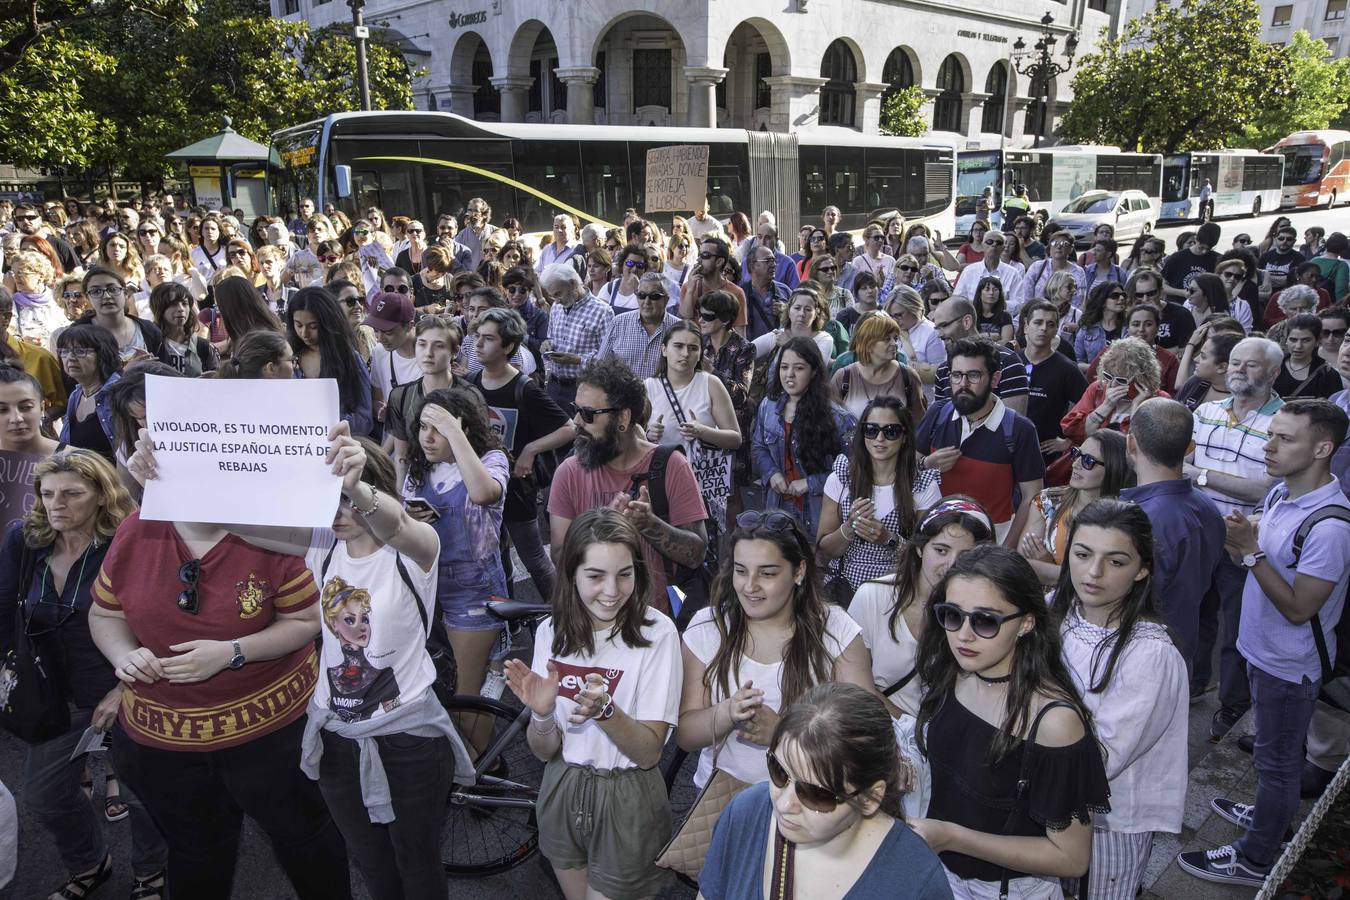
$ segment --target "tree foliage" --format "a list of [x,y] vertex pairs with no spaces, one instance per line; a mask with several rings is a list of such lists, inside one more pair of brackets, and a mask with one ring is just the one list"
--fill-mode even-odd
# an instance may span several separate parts
[[918,86],[891,89],[883,96],[880,117],[880,131],[883,135],[909,137],[920,137],[928,132],[928,122],[920,112],[926,97]]
[[[231,117],[234,130],[264,145],[274,130],[335,112],[360,109],[354,46],[347,28],[339,26],[310,31],[306,23],[273,18],[263,0],[202,0],[196,25],[183,22],[166,26],[160,18],[134,11],[45,38],[14,71],[0,76],[0,158],[32,166],[69,165],[111,167],[140,180],[155,181],[171,171],[163,155],[219,131],[222,115]],[[367,50],[372,106],[377,109],[412,107],[411,73],[402,53],[373,27]],[[43,104],[5,104],[6,96],[24,96],[6,85],[30,69],[46,92]]]
[[1327,44],[1300,29],[1280,52],[1289,66],[1291,95],[1285,102],[1259,111],[1254,121],[1248,126],[1245,137],[1247,147],[1266,148],[1295,131],[1325,129],[1346,113],[1350,94],[1350,58],[1330,59]]
[[0,0],[0,74],[8,72],[21,64],[33,52],[41,49],[43,43],[72,29],[133,13],[164,23],[190,23],[197,8],[197,0]]
[[1261,41],[1260,7],[1256,0],[1185,0],[1172,4],[1160,4],[1151,12],[1126,24],[1120,39],[1103,38],[1094,52],[1080,59],[1073,81],[1074,99],[1057,132],[1066,142],[1117,145],[1125,149],[1164,153],[1223,148],[1242,144],[1245,133],[1263,111],[1290,104],[1292,90],[1289,60],[1276,48]]

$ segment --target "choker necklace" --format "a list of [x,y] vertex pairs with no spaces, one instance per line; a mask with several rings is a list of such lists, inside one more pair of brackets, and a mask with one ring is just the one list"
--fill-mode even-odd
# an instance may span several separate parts
[[981,681],[987,684],[1001,684],[1009,682],[1011,678],[1011,672],[1010,674],[998,677],[987,677],[978,672],[973,672],[974,676]]

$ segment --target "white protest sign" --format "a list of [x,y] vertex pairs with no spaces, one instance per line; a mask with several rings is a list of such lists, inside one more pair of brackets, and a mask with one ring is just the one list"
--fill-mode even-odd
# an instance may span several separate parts
[[709,149],[708,145],[677,145],[650,149],[646,153],[646,171],[645,192],[642,204],[643,212],[690,212],[701,208],[707,193]]
[[154,444],[158,477],[146,483],[141,515],[149,520],[311,527],[330,527],[339,501],[341,482],[325,462],[329,430],[339,420],[337,384],[334,379],[202,379],[150,376],[146,380],[146,423]]

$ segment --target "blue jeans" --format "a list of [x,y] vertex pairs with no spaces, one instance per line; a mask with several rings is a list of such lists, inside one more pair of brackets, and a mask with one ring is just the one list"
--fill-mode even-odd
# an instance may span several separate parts
[[[84,794],[81,787],[85,756],[71,760],[71,754],[91,722],[92,709],[72,709],[70,730],[58,737],[27,747],[24,801],[30,812],[52,835],[64,864],[72,875],[88,871],[102,863],[108,852],[103,829],[103,817]],[[132,844],[132,870],[134,875],[144,878],[159,872],[166,867],[168,851],[164,841],[143,805],[126,783],[120,785],[121,800],[128,805]]]
[[[554,565],[543,543],[537,517],[528,520],[504,522],[504,527],[516,549],[517,553],[528,572],[543,602],[550,602],[556,573]],[[503,562],[509,559],[508,551],[503,548]]]
[[1202,688],[1208,684],[1212,670],[1212,653],[1217,638],[1220,647],[1218,699],[1222,708],[1238,714],[1245,713],[1252,703],[1246,662],[1236,647],[1239,627],[1243,591],[1248,574],[1246,569],[1236,564],[1225,553],[1216,569],[1212,585],[1201,604],[1198,643],[1192,666],[1192,686]]
[[1300,801],[1300,777],[1304,759],[1304,742],[1321,681],[1305,678],[1297,685],[1269,674],[1253,664],[1248,666],[1250,694],[1255,712],[1255,739],[1253,763],[1257,773],[1257,789],[1251,827],[1235,845],[1246,859],[1259,866],[1269,866],[1278,855],[1281,842],[1297,811]]

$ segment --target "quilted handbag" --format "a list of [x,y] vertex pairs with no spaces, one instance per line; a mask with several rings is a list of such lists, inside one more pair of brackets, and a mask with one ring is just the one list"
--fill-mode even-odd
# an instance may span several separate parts
[[658,866],[669,869],[697,882],[708,852],[716,823],[722,812],[736,796],[750,786],[717,767],[717,758],[726,738],[714,749],[712,775],[698,795],[684,821],[655,861]]

